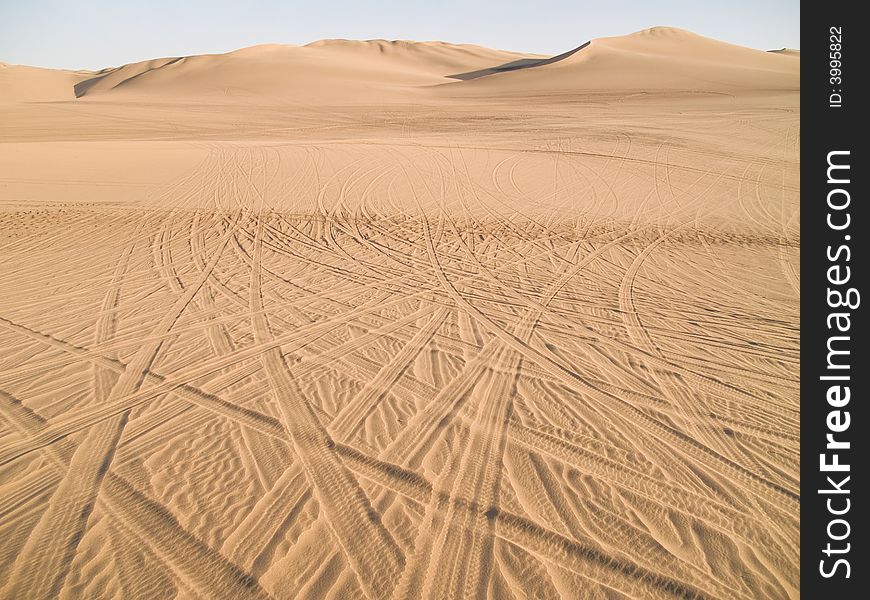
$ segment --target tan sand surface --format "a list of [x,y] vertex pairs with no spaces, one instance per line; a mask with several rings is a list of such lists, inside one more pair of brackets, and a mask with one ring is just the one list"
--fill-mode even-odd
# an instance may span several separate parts
[[441,43],[324,41],[304,46],[260,46],[221,55],[158,59],[89,74],[0,64],[0,597],[5,599],[490,598],[508,599],[791,598],[799,597],[799,53],[750,50],[670,28],[598,40],[553,58]]

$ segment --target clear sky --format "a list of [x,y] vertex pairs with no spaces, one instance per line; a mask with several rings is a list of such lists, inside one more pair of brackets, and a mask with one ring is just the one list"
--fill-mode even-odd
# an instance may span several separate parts
[[500,49],[547,54],[561,53],[596,37],[624,34],[657,25],[675,26],[717,39],[761,49],[799,48],[799,0],[662,0],[658,2],[647,0],[495,0],[482,2],[473,0],[304,0],[139,0],[0,0],[0,61],[57,68],[94,69],[159,57],[223,52],[261,43],[302,44],[325,38],[438,40],[459,43],[472,43]]

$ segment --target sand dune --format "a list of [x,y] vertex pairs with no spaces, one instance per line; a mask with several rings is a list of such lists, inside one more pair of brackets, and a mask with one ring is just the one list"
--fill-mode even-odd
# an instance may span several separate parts
[[74,85],[91,74],[84,72],[79,72],[56,70],[17,65],[12,65],[0,62],[0,103],[15,103],[22,102],[70,100],[74,98]]
[[[799,90],[799,65],[790,53],[771,53],[728,44],[676,28],[655,27],[629,35],[594,40],[580,50],[568,53],[551,62],[467,82],[462,86],[480,93],[563,93],[578,90],[603,92],[620,91],[678,90],[732,92],[770,90]],[[453,92],[463,87],[455,86],[447,88]]]
[[128,65],[102,72],[78,85],[76,95],[87,97],[106,93],[127,98],[142,95],[157,98],[216,96],[227,98],[239,97],[263,102],[272,99],[303,99],[333,102],[348,100],[341,94],[354,93],[357,101],[365,99],[375,101],[391,98],[400,93],[407,97],[411,87],[442,82],[445,73],[483,68],[520,57],[516,53],[497,51],[475,46],[432,42],[324,40],[303,46],[273,45],[256,46],[221,55],[209,55],[161,59]]
[[329,40],[304,46],[262,45],[222,55],[164,58],[86,73],[0,66],[0,595],[14,599],[354,598],[383,599],[665,598],[770,599],[799,598],[799,53],[752,51],[667,27],[592,41],[558,56],[545,57],[441,43]]
[[75,97],[132,100],[144,95],[152,102],[204,98],[223,101],[239,100],[257,103],[297,101],[335,104],[348,103],[347,94],[354,94],[353,103],[404,103],[417,100],[421,95],[518,94],[668,90],[731,92],[799,89],[799,52],[787,49],[765,52],[728,44],[675,28],[656,27],[629,35],[597,39],[552,58],[439,42],[323,40],[303,46],[261,45],[224,54],[154,59],[86,74],[7,66],[0,73],[0,87],[12,100],[46,100],[69,99],[69,86],[73,84]]

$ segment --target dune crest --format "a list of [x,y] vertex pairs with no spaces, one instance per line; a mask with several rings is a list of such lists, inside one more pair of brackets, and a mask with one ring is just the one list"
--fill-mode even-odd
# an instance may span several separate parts
[[785,50],[765,52],[725,43],[673,27],[653,27],[629,35],[595,39],[558,55],[550,57],[495,50],[473,45],[399,40],[320,40],[303,46],[264,44],[222,54],[154,59],[102,70],[89,75],[20,67],[6,67],[0,74],[0,85],[6,100],[70,99],[65,87],[72,84],[76,98],[131,100],[148,97],[166,102],[202,99],[225,102],[255,98],[265,102],[398,103],[446,95],[471,97],[482,94],[588,93],[592,92],[683,91],[737,93],[743,90],[795,90],[799,85],[799,51]]
[[323,40],[303,46],[272,44],[250,47],[223,54],[160,59],[127,65],[96,74],[92,79],[78,85],[76,95],[80,97],[107,95],[130,98],[150,95],[171,98],[258,96],[275,99],[282,98],[313,101],[318,96],[329,103],[333,97],[347,101],[346,93],[353,92],[359,100],[391,100],[402,94],[410,94],[429,85],[443,81],[444,74],[456,70],[475,69],[519,57],[516,53],[492,50],[477,46],[435,42]]
[[629,35],[595,39],[580,48],[554,60],[528,64],[508,72],[496,72],[481,78],[444,88],[445,93],[455,92],[473,94],[500,93],[513,95],[544,92],[566,94],[581,92],[679,91],[739,93],[743,91],[799,89],[800,74],[799,63],[787,56],[743,47],[704,37],[681,29],[669,27],[653,27]]
[[74,99],[74,86],[80,81],[87,78],[90,74],[85,72],[48,69],[19,65],[14,65],[0,62],[0,103],[61,101]]

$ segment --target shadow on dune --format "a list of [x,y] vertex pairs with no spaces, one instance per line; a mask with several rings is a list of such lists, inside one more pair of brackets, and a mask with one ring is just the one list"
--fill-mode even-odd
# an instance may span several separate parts
[[96,76],[82,81],[74,85],[74,93],[76,98],[80,98],[86,94],[88,90],[115,70],[113,69],[106,72],[101,72]]
[[466,81],[498,73],[506,72],[523,69],[539,67],[558,62],[567,58],[588,46],[591,42],[586,42],[580,46],[561,54],[545,59],[521,59],[513,61],[497,66],[464,73],[456,74],[447,76],[448,78]]

